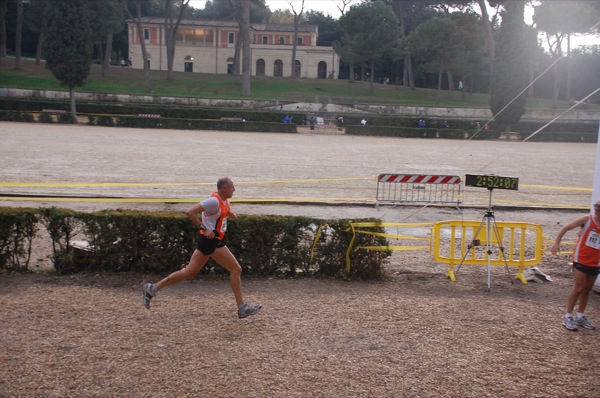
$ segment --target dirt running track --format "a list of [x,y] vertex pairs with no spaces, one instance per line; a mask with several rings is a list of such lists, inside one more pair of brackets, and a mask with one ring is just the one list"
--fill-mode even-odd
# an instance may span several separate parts
[[[386,268],[389,277],[379,282],[347,282],[319,279],[243,279],[247,300],[265,305],[261,314],[243,322],[234,317],[234,304],[227,280],[215,277],[198,278],[160,292],[149,312],[141,306],[140,282],[159,278],[155,275],[82,275],[61,277],[43,274],[0,275],[0,397],[133,397],[143,396],[236,397],[587,397],[600,395],[597,367],[600,350],[600,331],[567,332],[559,323],[572,280],[567,256],[545,256],[540,267],[554,278],[549,284],[511,282],[504,267],[492,268],[492,292],[486,291],[486,271],[479,267],[463,266],[454,284],[445,277],[446,266],[434,262],[427,252],[396,253]],[[185,210],[191,203],[212,193],[218,176],[230,175],[236,183],[234,209],[240,214],[304,214],[325,218],[378,217],[389,222],[418,222],[454,219],[481,220],[483,208],[467,208],[461,213],[451,208],[398,206],[374,208],[375,176],[383,172],[425,174],[493,174],[519,177],[520,191],[493,191],[493,204],[586,207],[590,204],[596,148],[594,144],[375,138],[327,134],[278,134],[128,129],[0,122],[0,196],[25,194],[124,197],[131,201],[109,202],[0,200],[0,206],[56,206],[88,211],[112,208]],[[553,237],[559,228],[587,210],[510,210],[496,209],[497,221],[525,221],[542,225],[546,236]],[[486,206],[489,191],[465,187],[463,201],[466,206]],[[600,324],[600,296],[593,294],[588,305],[587,316]],[[169,198],[156,203],[133,200],[139,198]],[[330,203],[326,205],[292,203],[312,201]],[[48,261],[38,257],[39,266]]]

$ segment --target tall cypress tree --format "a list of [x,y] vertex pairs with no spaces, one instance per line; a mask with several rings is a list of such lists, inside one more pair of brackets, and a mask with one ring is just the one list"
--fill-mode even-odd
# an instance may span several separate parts
[[48,29],[43,48],[43,54],[46,61],[46,66],[60,82],[60,84],[69,87],[72,120],[76,123],[76,110],[74,88],[85,85],[85,80],[90,73],[92,60],[92,46],[89,8],[86,0],[48,0],[49,17],[48,22]]
[[519,121],[525,110],[526,97],[525,92],[519,95],[527,85],[527,66],[525,48],[524,9],[525,1],[517,0],[505,3],[505,10],[496,41],[493,72],[490,91],[490,108],[495,120],[499,127],[509,132],[512,125]]

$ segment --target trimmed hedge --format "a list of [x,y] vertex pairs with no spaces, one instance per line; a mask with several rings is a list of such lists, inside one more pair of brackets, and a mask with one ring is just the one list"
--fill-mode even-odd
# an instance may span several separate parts
[[[83,115],[88,114],[89,125],[152,128],[266,132],[276,132],[293,133],[297,132],[297,125],[307,118],[307,112],[283,112],[270,110],[266,111],[245,109],[184,107],[161,104],[127,104],[78,102],[78,112]],[[344,118],[347,134],[419,138],[484,139],[498,139],[502,134],[496,127],[494,122],[490,122],[490,130],[482,131],[473,137],[476,129],[474,120],[466,119],[425,118],[421,116],[391,115],[368,115],[368,126],[362,126],[360,122],[364,115],[349,114],[341,114]],[[38,122],[50,122],[71,123],[70,116],[66,114],[53,115],[40,112],[44,109],[54,109],[68,112],[69,104],[65,101],[34,99],[26,99],[0,98],[0,121],[17,121],[34,122],[36,114]],[[533,141],[578,142],[597,142],[598,126],[595,122],[556,121],[532,138]],[[521,121],[512,128],[524,138],[545,125],[547,121]],[[282,115],[290,115],[295,123],[281,123]],[[426,120],[427,129],[416,128],[420,119]],[[161,118],[151,118],[139,117],[138,114],[158,114]],[[450,125],[449,129],[440,128],[446,119]],[[225,119],[238,118],[246,121],[221,120]]]
[[353,135],[383,136],[390,137],[415,138],[434,138],[457,139],[475,139],[479,140],[490,139],[498,139],[501,134],[499,131],[491,130],[482,130],[475,136],[476,130],[448,129],[403,127],[350,125],[346,127],[346,134]]
[[[51,241],[52,253],[48,254],[54,266],[54,271],[60,274],[88,271],[119,272],[170,273],[186,265],[195,247],[196,230],[183,213],[114,210],[89,213],[53,208],[40,209],[0,208],[0,270],[17,271],[28,271],[34,238],[38,237],[40,226],[45,228]],[[352,237],[348,229],[348,220],[323,220],[305,217],[261,216],[244,216],[228,222],[227,246],[238,259],[246,274],[260,276],[283,275],[317,275],[357,279],[375,279],[381,276],[383,266],[390,252],[359,250],[351,254],[351,270],[347,272],[346,253]],[[385,238],[370,235],[358,234],[354,246],[380,246],[389,244]],[[87,241],[93,250],[87,251],[78,250],[70,244],[74,238]],[[227,272],[210,261],[201,273],[223,273]],[[325,226],[315,245],[315,239],[319,226]],[[378,221],[372,219],[358,221]],[[376,232],[384,232],[380,227]]]

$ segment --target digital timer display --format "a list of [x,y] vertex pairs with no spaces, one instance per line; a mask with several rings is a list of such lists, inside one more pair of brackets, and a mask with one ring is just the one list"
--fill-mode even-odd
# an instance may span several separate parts
[[465,186],[480,187],[480,188],[495,189],[518,190],[518,178],[514,177],[507,177],[492,175],[471,175],[467,174],[465,177]]

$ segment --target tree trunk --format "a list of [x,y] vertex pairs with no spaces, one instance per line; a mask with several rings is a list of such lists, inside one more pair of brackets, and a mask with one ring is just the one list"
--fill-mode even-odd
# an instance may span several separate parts
[[36,47],[36,58],[35,62],[36,66],[41,64],[42,52],[43,44],[45,37],[45,32],[40,32],[42,33],[39,33],[37,42]]
[[180,0],[181,2],[179,9],[179,14],[175,23],[173,20],[172,0],[165,0],[165,20],[164,24],[165,36],[165,41],[167,57],[167,80],[174,80],[173,67],[176,43],[177,31],[181,21],[185,7],[189,2],[189,0]]
[[456,86],[454,85],[454,81],[452,72],[449,70],[447,70],[447,76],[449,89],[450,91],[454,91],[456,90]]
[[370,79],[370,90],[369,88],[370,94],[373,94],[374,92],[374,68],[375,62],[376,61],[372,60],[370,62],[370,73],[371,75],[369,81]]
[[22,36],[23,14],[23,0],[17,0],[17,19],[16,23],[15,44],[15,69],[20,70],[21,68],[21,62],[22,40]]
[[76,124],[77,122],[76,104],[74,87],[69,87],[70,101],[70,106],[71,116],[72,122]]
[[412,66],[412,61],[410,55],[406,55],[404,58],[403,82],[403,85],[410,87],[411,89],[415,89],[414,78]]
[[560,77],[561,73],[560,69],[560,63],[558,63],[553,67],[554,80],[552,98],[552,108],[553,110],[558,108],[558,100],[560,88]]
[[492,25],[487,12],[487,8],[485,4],[485,0],[477,0],[480,7],[481,12],[482,20],[486,34],[486,40],[488,49],[490,64],[490,76],[494,75],[493,74],[493,70],[495,50],[495,46],[493,26]]
[[572,99],[571,90],[571,77],[572,73],[571,66],[571,59],[570,40],[571,36],[570,33],[567,33],[567,48],[566,71],[566,79],[565,98],[568,102]]
[[7,39],[6,28],[6,5],[0,5],[0,61],[6,57],[6,44]]
[[250,41],[250,0],[242,0],[241,5],[242,23],[241,27],[242,41],[242,95],[246,97],[251,96],[251,64]]
[[101,66],[101,77],[104,78],[105,76],[105,70],[103,66],[105,60],[105,56],[103,46],[102,40],[99,40],[101,41],[97,44],[98,52],[98,60]]
[[443,66],[441,63],[439,68],[438,75],[438,85],[436,93],[436,105],[439,105],[440,99],[442,82],[443,72]]
[[297,44],[298,30],[299,19],[299,15],[295,15],[294,20],[294,34],[292,52],[291,73],[291,77],[294,78],[298,77],[295,72]]
[[106,45],[104,53],[104,61],[102,65],[102,69],[104,70],[109,68],[112,56],[112,50],[113,34],[111,33],[107,35],[106,40]]
[[141,3],[142,0],[135,0],[134,2],[136,9],[136,16],[134,17],[126,6],[126,2],[124,1],[125,8],[130,18],[135,22],[142,53],[144,75],[145,87],[146,92],[152,92],[152,84],[150,72],[150,68],[148,54],[146,49],[143,29],[141,21],[142,16]]

